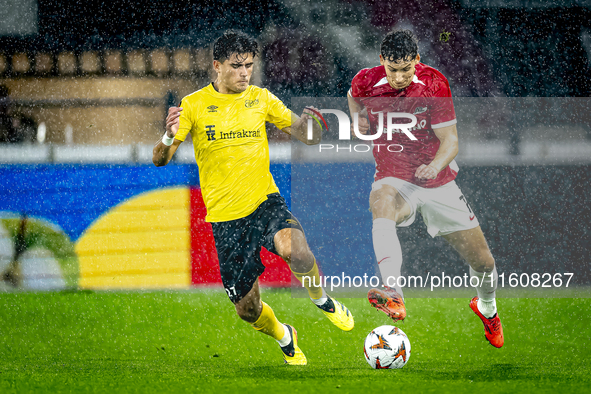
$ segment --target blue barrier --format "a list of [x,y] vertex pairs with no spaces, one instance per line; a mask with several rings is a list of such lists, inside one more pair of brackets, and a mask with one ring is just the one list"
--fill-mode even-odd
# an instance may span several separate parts
[[[0,166],[0,211],[10,211],[44,218],[58,225],[74,240],[96,219],[113,207],[136,195],[151,190],[165,187],[199,185],[197,165],[182,164],[158,168],[151,165],[8,165]],[[289,165],[279,164],[271,167],[278,187],[289,202],[290,186]]]
[[[462,168],[456,181],[462,189],[479,219],[499,268],[504,272],[576,272],[574,283],[591,283],[588,260],[591,253],[591,166],[489,166]],[[38,216],[57,224],[74,240],[95,220],[114,206],[140,193],[163,187],[198,185],[197,165],[173,164],[162,168],[146,165],[0,165],[0,210]],[[374,168],[370,163],[340,163],[336,164],[272,164],[271,170],[278,187],[295,215],[302,223],[309,243],[326,275],[339,275],[343,272],[352,275],[373,274],[377,269],[371,244],[371,214],[368,209],[368,199]],[[462,276],[467,266],[441,238],[431,239],[418,216],[415,224],[399,231],[405,262],[403,274],[423,275],[435,270]]]

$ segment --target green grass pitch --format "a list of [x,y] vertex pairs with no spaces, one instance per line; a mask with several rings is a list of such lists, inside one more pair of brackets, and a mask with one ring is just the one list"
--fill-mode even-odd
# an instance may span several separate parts
[[308,299],[291,299],[289,290],[264,290],[263,299],[272,306],[281,321],[294,325],[299,333],[300,345],[309,360],[306,367],[285,367],[276,341],[255,331],[236,316],[232,305],[221,291],[172,292],[81,292],[0,294],[0,393],[27,392],[182,392],[345,393],[415,392],[452,393],[589,392],[591,388],[590,366],[591,304],[590,299],[511,298],[498,300],[505,333],[505,347],[496,350],[485,341],[482,323],[468,307],[469,299],[407,299],[408,318],[400,326],[410,338],[413,350],[408,364],[401,370],[371,370],[363,358],[362,344],[367,333],[377,326],[390,323],[386,316],[370,307],[365,299],[342,299],[355,316],[356,328],[348,334],[331,325]]

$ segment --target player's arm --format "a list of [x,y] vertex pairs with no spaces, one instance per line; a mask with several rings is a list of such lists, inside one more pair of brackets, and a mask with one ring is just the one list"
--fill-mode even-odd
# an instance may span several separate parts
[[[294,137],[306,145],[315,145],[321,143],[322,129],[318,123],[312,116],[314,111],[319,112],[319,110],[313,107],[304,108],[301,118],[294,114],[292,114],[294,119],[291,126],[280,129],[286,133]],[[308,137],[308,120],[312,119],[312,135],[310,140]]]
[[[166,121],[166,129],[165,136],[154,146],[153,153],[153,162],[155,166],[166,166],[172,158],[178,147],[183,142],[174,138],[178,132],[179,126],[179,120],[182,108],[178,107],[170,107]],[[172,145],[166,145],[163,141],[167,138],[173,138]]]
[[428,164],[423,164],[416,169],[415,176],[420,179],[435,179],[438,173],[448,166],[458,153],[458,140],[456,124],[445,127],[434,129],[433,130],[436,136],[440,141],[440,146],[432,162]]
[[370,127],[369,121],[367,117],[367,111],[365,107],[351,96],[350,91],[347,95],[348,103],[352,121],[351,126],[351,134],[355,139],[354,128],[354,113],[359,113],[358,124],[360,133],[365,135],[368,134]]

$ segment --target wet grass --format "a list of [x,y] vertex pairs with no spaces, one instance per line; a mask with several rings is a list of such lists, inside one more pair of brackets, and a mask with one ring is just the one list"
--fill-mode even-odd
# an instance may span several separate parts
[[411,339],[412,354],[408,364],[401,370],[373,371],[365,362],[362,351],[363,339],[372,328],[389,322],[385,316],[369,307],[364,299],[343,300],[356,316],[356,329],[346,334],[332,326],[307,299],[291,299],[288,291],[266,290],[263,297],[274,309],[279,319],[297,327],[301,346],[310,363],[304,367],[284,367],[279,349],[273,340],[258,333],[236,317],[232,306],[222,291],[190,292],[82,292],[0,294],[0,393],[25,392],[258,392],[308,393],[416,392],[459,393],[488,392],[585,392],[591,387],[591,366],[588,357],[591,352],[590,299],[515,298],[498,300],[505,333],[505,347],[496,350],[485,341],[482,325],[468,307],[469,299],[407,299],[408,319],[399,325]]

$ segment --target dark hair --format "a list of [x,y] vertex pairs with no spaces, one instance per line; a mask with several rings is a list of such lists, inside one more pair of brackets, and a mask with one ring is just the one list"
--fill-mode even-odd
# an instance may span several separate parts
[[380,52],[383,58],[391,62],[395,62],[401,60],[407,61],[414,60],[418,53],[418,38],[409,30],[393,30],[385,36],[381,44]]
[[258,55],[258,44],[252,37],[240,31],[232,30],[227,30],[214,42],[213,51],[213,59],[222,62],[229,58],[234,54],[252,54],[253,58]]

